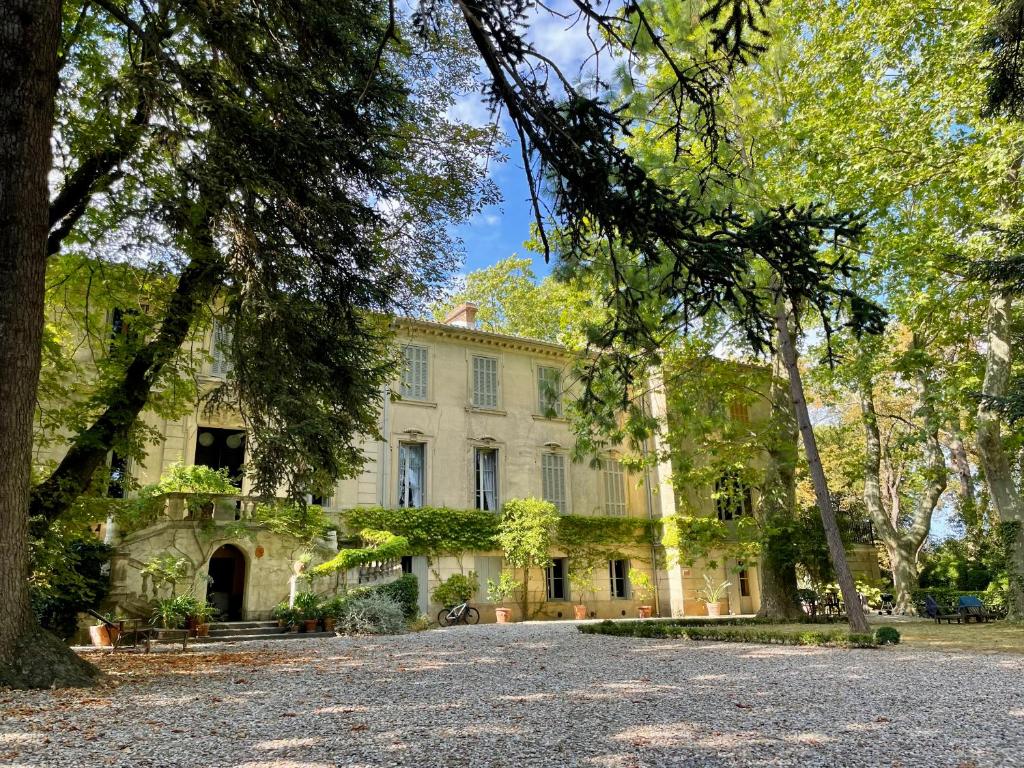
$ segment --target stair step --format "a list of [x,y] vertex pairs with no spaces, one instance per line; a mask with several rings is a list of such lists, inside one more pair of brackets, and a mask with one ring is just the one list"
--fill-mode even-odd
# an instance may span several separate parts
[[273,620],[265,620],[261,621],[243,621],[221,622],[212,622],[210,625],[211,630],[234,629],[243,629],[264,628],[277,627],[277,622]]
[[274,634],[287,632],[287,628],[279,627],[275,625],[263,627],[219,629],[212,626],[208,635],[219,637],[229,637],[255,635]]
[[223,642],[241,642],[265,640],[308,639],[324,638],[337,636],[333,632],[294,633],[290,632],[279,632],[271,634],[245,635],[231,636],[212,636],[197,638],[190,641],[200,643]]

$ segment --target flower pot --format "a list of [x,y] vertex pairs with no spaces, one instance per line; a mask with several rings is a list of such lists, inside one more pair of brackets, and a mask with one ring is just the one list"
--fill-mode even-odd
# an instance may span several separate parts
[[710,617],[719,617],[721,614],[721,608],[720,603],[717,602],[713,603],[706,603],[707,615]]
[[308,633],[312,633],[317,631],[317,627],[318,619],[307,619],[303,621],[304,631]]
[[511,617],[511,609],[499,607],[495,609],[496,619],[497,623],[510,623]]
[[639,618],[643,619],[650,618],[652,614],[652,606],[646,605],[640,605],[638,609]]
[[196,635],[199,637],[208,637],[209,635],[210,627],[209,623],[200,623],[196,625]]
[[322,621],[324,631],[329,632],[335,632],[335,617],[324,617]]
[[93,646],[98,647],[111,647],[116,643],[119,636],[119,628],[115,627],[108,627],[104,625],[89,626],[90,639]]

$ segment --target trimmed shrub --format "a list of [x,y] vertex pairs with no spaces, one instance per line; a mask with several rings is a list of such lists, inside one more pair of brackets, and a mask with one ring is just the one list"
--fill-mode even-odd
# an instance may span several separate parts
[[470,600],[480,587],[476,573],[472,571],[468,575],[462,574],[454,574],[435,588],[431,596],[435,602],[445,607],[450,608]]
[[406,620],[402,604],[390,597],[376,592],[348,600],[337,618],[337,629],[346,634],[399,634],[406,630]]
[[709,622],[702,625],[686,625],[675,622],[686,620],[675,620],[671,622],[644,621],[628,622],[605,621],[595,624],[581,625],[577,628],[581,633],[648,638],[674,638],[685,637],[696,640],[810,646],[832,646],[866,648],[876,647],[877,643],[873,635],[850,633],[841,629],[811,630],[803,632],[788,632],[771,628],[768,624],[712,626]]
[[874,638],[878,645],[883,645],[890,644],[894,645],[900,643],[900,634],[896,628],[891,626],[882,626],[875,629]]
[[404,616],[410,620],[416,618],[419,613],[418,596],[418,578],[413,574],[405,574],[396,581],[376,587],[375,591],[396,601],[402,606]]

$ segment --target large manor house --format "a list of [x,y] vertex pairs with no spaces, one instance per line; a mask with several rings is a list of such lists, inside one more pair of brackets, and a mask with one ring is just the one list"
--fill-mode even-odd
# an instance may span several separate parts
[[[565,515],[663,519],[677,514],[677,495],[667,461],[638,475],[629,472],[614,449],[595,462],[572,461],[574,437],[564,413],[570,396],[570,352],[556,344],[477,330],[474,305],[462,304],[442,323],[405,319],[395,320],[404,367],[379,415],[380,440],[364,441],[365,466],[357,477],[338,481],[330,497],[312,498],[332,518],[354,507],[478,509],[499,515],[504,500],[533,497],[548,500]],[[98,524],[95,531],[112,545],[110,609],[141,613],[156,594],[157,587],[145,573],[145,564],[167,553],[186,559],[194,570],[199,598],[205,595],[231,620],[265,619],[276,604],[287,598],[297,562],[305,556],[322,563],[339,550],[335,532],[312,548],[264,530],[245,532],[245,522],[254,502],[243,470],[249,446],[243,421],[237,414],[197,407],[183,418],[163,419],[147,412],[146,424],[158,438],[141,462],[120,462],[117,471],[131,474],[138,486],[156,482],[177,465],[202,465],[225,470],[238,482],[238,495],[217,499],[212,528],[190,515],[187,494],[168,494],[161,519],[142,529],[121,533],[112,519]],[[703,615],[707,609],[698,596],[707,575],[714,583],[731,582],[720,603],[722,613],[753,614],[760,608],[759,567],[719,558],[710,564],[666,556],[659,543],[622,542],[614,556],[595,568],[586,602],[590,616],[605,618],[635,616],[640,602],[631,582],[643,571],[654,588],[652,602],[656,615]],[[474,600],[486,622],[495,619],[484,585],[508,567],[498,550],[447,557],[408,556],[390,566],[346,575],[346,583],[396,578],[405,571],[418,576],[420,610],[432,616],[431,591],[438,582],[457,572],[475,572],[482,587]],[[550,565],[530,578],[533,618],[571,618],[578,588],[570,578],[569,552],[552,550]],[[748,490],[726,510],[709,487],[704,494],[689,492],[679,505],[713,517],[749,515],[757,496]],[[206,335],[209,352],[200,383],[208,388],[230,373],[231,363],[223,351],[227,330],[217,325]],[[878,565],[871,545],[857,545],[851,552],[853,568],[865,579],[878,578]],[[666,417],[665,392],[653,387],[646,403],[654,417]],[[754,404],[735,418],[764,419],[768,407]],[[39,461],[60,457],[59,448],[39,452]],[[665,455],[656,438],[648,448],[652,455]]]

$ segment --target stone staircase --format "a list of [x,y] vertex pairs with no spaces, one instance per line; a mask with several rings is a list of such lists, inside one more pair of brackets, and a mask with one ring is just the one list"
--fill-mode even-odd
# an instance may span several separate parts
[[332,637],[335,633],[321,631],[309,633],[304,632],[292,633],[286,628],[279,627],[276,621],[236,621],[232,622],[211,622],[209,636],[196,638],[190,641],[200,643],[225,642],[237,642],[263,640],[307,639]]

